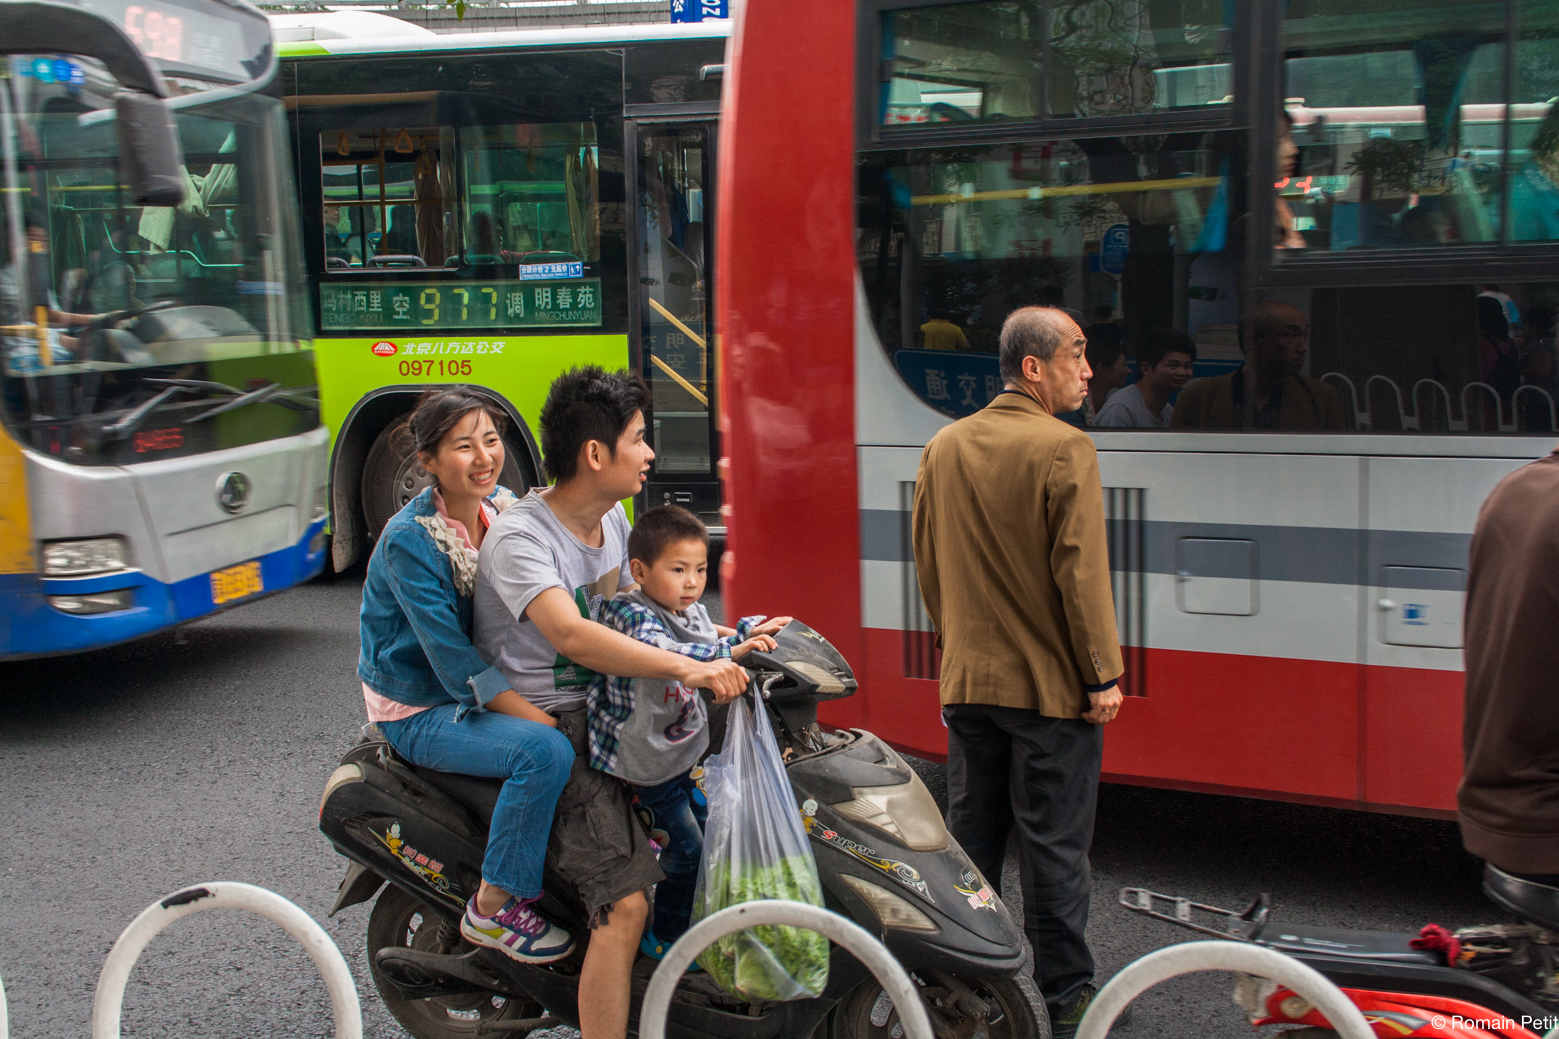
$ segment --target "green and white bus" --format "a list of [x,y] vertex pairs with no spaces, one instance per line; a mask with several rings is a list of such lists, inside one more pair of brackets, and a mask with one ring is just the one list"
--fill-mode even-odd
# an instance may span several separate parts
[[679,503],[703,515],[719,533],[718,431],[714,420],[715,352],[710,330],[714,154],[727,27],[722,23],[622,26],[439,36],[382,15],[346,13],[271,17],[282,60],[282,93],[292,120],[324,422],[333,432],[331,488],[335,566],[340,570],[365,553],[385,521],[429,481],[398,429],[425,387],[458,381],[487,389],[512,419],[503,483],[521,491],[543,479],[535,432],[544,393],[557,374],[573,365],[634,366],[651,383],[655,457],[647,504]]

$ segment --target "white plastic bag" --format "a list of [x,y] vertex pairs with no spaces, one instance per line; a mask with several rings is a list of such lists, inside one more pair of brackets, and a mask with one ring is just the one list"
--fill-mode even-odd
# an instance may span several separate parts
[[[824,906],[816,865],[765,708],[754,713],[745,696],[732,703],[722,752],[706,761],[706,790],[709,806],[703,855],[694,903],[694,923],[734,904],[763,899],[786,899]],[[820,996],[828,980],[829,941],[814,931],[795,927],[759,926],[724,937],[698,955],[698,962],[725,990],[751,1000],[777,1001]]]

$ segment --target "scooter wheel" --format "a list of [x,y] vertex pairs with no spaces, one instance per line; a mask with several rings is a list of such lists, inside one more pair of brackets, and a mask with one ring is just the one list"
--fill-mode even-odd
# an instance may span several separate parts
[[[967,1035],[974,1039],[1051,1039],[1052,1032],[1046,1007],[1031,978],[1024,976],[1008,979],[991,979],[955,976],[989,1010],[982,1018],[969,1016],[970,1007],[949,996],[944,998],[945,989],[933,986],[912,974],[912,978],[921,985],[928,1003],[960,1035]],[[830,1018],[829,1039],[903,1039],[905,1032],[887,994],[875,979],[870,979],[849,992],[835,1008]]]
[[[388,885],[377,899],[370,915],[367,930],[368,960],[374,985],[390,1013],[414,1039],[462,1039],[478,1035],[480,1030],[501,1022],[543,1016],[539,1004],[495,995],[471,994],[415,1000],[406,999],[390,980],[380,974],[374,956],[381,949],[393,946],[424,951],[450,952],[454,948],[441,948],[441,929],[446,940],[452,931],[456,948],[465,944],[454,924],[441,928],[445,921],[435,911],[393,885]],[[525,1039],[527,1031],[504,1031],[504,1039]]]

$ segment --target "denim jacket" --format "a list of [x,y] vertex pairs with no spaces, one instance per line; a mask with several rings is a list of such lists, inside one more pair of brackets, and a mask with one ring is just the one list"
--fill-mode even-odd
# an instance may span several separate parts
[[[370,557],[360,613],[361,648],[357,675],[373,690],[386,698],[412,706],[431,707],[457,701],[457,720],[472,711],[481,711],[494,696],[511,687],[507,678],[479,656],[471,641],[473,596],[457,590],[454,564],[422,520],[437,523],[438,512],[428,487],[389,520]],[[487,500],[513,499],[511,492],[499,486]]]

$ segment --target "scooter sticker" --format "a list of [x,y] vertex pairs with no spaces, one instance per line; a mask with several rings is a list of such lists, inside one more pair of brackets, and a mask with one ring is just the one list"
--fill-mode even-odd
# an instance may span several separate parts
[[818,803],[809,797],[802,805],[803,822],[808,834],[815,839],[838,848],[865,863],[887,874],[905,886],[914,890],[932,904],[937,904],[917,869],[908,864],[883,857],[876,852],[829,829],[816,819]]
[[443,864],[418,851],[402,839],[400,822],[394,822],[384,834],[374,834],[399,861],[438,892],[452,899],[460,900],[447,878],[442,874]]
[[972,909],[978,910],[985,909],[996,913],[995,896],[993,889],[972,871],[967,870],[962,873],[963,886],[953,885],[955,890],[965,897]]

